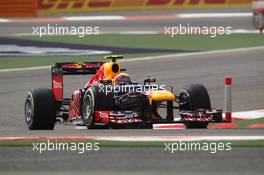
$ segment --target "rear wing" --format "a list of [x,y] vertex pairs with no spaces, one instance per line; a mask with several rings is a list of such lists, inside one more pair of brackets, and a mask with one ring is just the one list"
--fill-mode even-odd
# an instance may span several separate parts
[[106,62],[85,62],[81,63],[71,62],[66,62],[62,63],[57,63],[53,66],[51,67],[52,89],[53,92],[56,100],[59,101],[63,100],[63,76],[66,75],[91,75],[96,74],[97,70]]

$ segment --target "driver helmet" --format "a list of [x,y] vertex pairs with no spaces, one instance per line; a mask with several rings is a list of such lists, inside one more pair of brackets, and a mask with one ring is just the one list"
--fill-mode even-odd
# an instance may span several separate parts
[[127,85],[132,84],[131,80],[128,74],[126,73],[121,73],[117,75],[116,75],[114,79],[113,80],[113,84],[116,85],[121,85],[119,86],[123,85]]

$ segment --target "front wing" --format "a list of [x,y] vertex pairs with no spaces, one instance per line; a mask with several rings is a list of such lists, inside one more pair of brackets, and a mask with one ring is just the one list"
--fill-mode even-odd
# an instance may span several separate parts
[[141,117],[139,113],[131,111],[96,111],[95,114],[95,121],[96,123],[107,124],[122,124],[145,123],[187,123],[196,122],[214,123],[225,122],[227,121],[223,120],[222,114],[222,110],[220,109],[211,109],[209,110],[188,111],[181,111],[178,116],[174,116],[174,120],[170,121],[165,119],[148,120],[148,121],[144,120],[142,116]]

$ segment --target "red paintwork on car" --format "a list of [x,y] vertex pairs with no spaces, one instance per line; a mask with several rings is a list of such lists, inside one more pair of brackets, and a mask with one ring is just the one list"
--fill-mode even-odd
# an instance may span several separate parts
[[62,100],[63,96],[63,79],[62,75],[56,75],[52,76],[52,90],[54,94],[56,100],[58,101]]
[[[80,99],[81,101],[81,95],[80,90],[76,90],[73,94],[70,100],[69,118],[72,119],[76,119],[81,118],[80,105],[81,104]],[[99,83],[99,81],[105,78],[103,69],[104,67],[104,63],[97,71],[97,73],[92,76],[92,77],[85,86],[84,88],[87,89],[93,85],[93,84],[98,83]],[[67,68],[76,68],[77,65],[75,64],[66,64]],[[96,65],[92,64],[86,64],[84,66],[89,67],[93,67]]]

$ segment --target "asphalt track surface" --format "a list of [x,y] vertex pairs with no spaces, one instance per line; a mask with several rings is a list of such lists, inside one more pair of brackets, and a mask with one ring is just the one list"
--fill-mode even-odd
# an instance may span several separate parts
[[[190,56],[151,60],[127,62],[122,63],[123,67],[127,68],[132,80],[136,80],[142,83],[145,77],[149,75],[156,78],[158,84],[172,85],[175,89],[176,94],[183,87],[191,83],[202,83],[208,88],[213,106],[222,108],[224,101],[224,86],[223,80],[225,76],[232,75],[234,79],[233,92],[233,110],[236,111],[263,109],[264,103],[264,95],[263,91],[264,83],[264,69],[263,50],[259,49],[254,51],[242,51],[234,53],[224,53],[205,55]],[[26,130],[23,115],[23,109],[25,97],[29,88],[46,87],[50,87],[50,69],[41,70],[23,71],[0,73],[0,79],[1,83],[0,92],[1,120],[0,130],[4,133],[7,131],[23,131],[19,134],[23,134]],[[65,96],[69,96],[73,90],[77,89],[88,80],[88,76],[77,76],[75,77],[67,77],[65,80]],[[57,130],[64,130],[63,127],[57,127]]]
[[[262,174],[264,170],[262,164],[264,157],[263,148],[235,148],[229,152],[220,152],[216,154],[211,154],[207,152],[178,152],[172,155],[164,152],[163,148],[103,148],[98,152],[91,152],[81,155],[74,152],[49,152],[42,154],[35,152],[29,147],[0,147],[0,174],[35,174],[36,172],[45,174],[50,172],[58,174],[72,174],[76,172],[84,174],[131,174],[225,174]],[[233,96],[233,110],[238,111],[263,109],[264,103],[264,68],[263,50],[198,56],[191,56],[143,61],[138,61],[122,63],[127,69],[133,79],[142,82],[148,74],[156,78],[160,84],[172,85],[178,90],[186,84],[195,83],[202,83],[206,85],[211,96],[212,104],[217,107],[223,107],[223,96],[224,92],[223,77],[227,75],[232,75],[234,79]],[[41,70],[23,71],[4,73],[0,73],[0,136],[107,136],[126,136],[140,135],[151,136],[155,135],[165,136],[178,135],[182,136],[189,135],[263,135],[263,129],[224,129],[192,130],[95,130],[88,131],[84,130],[76,130],[71,126],[57,125],[55,131],[28,131],[25,125],[23,113],[24,100],[28,90],[35,87],[50,87],[50,70]],[[115,22],[95,23],[104,26],[107,31],[126,30],[134,30],[163,29],[164,25],[174,25],[182,22],[200,25],[212,25],[221,24],[230,25],[234,28],[253,29],[251,18],[229,18],[227,19],[190,19],[181,21],[181,19],[173,20],[163,20],[134,22],[119,21]],[[16,33],[28,33],[32,31],[33,22],[25,24],[0,24],[0,35]],[[89,77],[67,78],[65,84],[66,90],[65,94],[70,95],[74,89],[78,89]],[[65,23],[65,25],[84,25],[80,23]]]
[[179,151],[172,154],[166,151],[163,147],[157,148],[101,148],[99,151],[87,152],[80,154],[76,152],[66,151],[58,151],[44,152],[41,154],[29,147],[11,148],[5,147],[1,147],[0,152],[1,157],[0,162],[0,174],[73,174],[109,174],[107,175],[122,174],[158,175],[163,174],[197,174],[201,175],[220,174],[244,175],[249,174],[262,174],[264,169],[263,164],[262,164],[264,155],[263,148],[235,148],[228,152],[223,151],[212,154],[208,152],[199,151],[181,152]]
[[[261,162],[264,160],[264,153],[263,148],[235,148],[229,152],[224,151],[214,154],[208,152],[198,151],[177,152],[173,154],[164,151],[164,148],[145,148],[141,147],[131,148],[103,148],[97,152],[87,152],[84,154],[80,154],[70,151],[46,152],[42,154],[32,150],[32,147],[0,147],[0,174],[34,174],[37,172],[40,174],[74,174],[141,174],[230,174],[262,174],[264,169]],[[234,79],[234,86],[233,90],[234,98],[234,110],[250,110],[262,108],[264,95],[263,93],[264,82],[263,71],[264,61],[262,57],[264,50],[256,51],[239,52],[230,54],[218,54],[207,56],[197,56],[156,60],[138,61],[123,63],[124,67],[128,68],[129,72],[134,80],[143,80],[144,77],[149,74],[157,78],[159,83],[170,84],[174,86],[178,89],[184,84],[193,83],[197,82],[206,84],[211,95],[213,104],[221,107],[223,104],[223,77],[226,75],[233,75]],[[27,131],[24,120],[23,113],[23,105],[25,96],[29,88],[34,87],[46,87],[50,85],[50,74],[49,70],[35,70],[33,71],[24,71],[4,73],[0,73],[0,79],[1,83],[0,96],[1,115],[0,122],[0,136],[96,136],[188,136],[202,135],[229,136],[239,136],[237,135],[250,136],[263,135],[263,129],[219,129],[197,130],[85,130],[76,130],[71,126],[58,125],[55,131]],[[85,81],[85,77],[79,78],[68,78],[66,81],[66,94],[70,94],[72,90],[79,87],[79,83]]]

